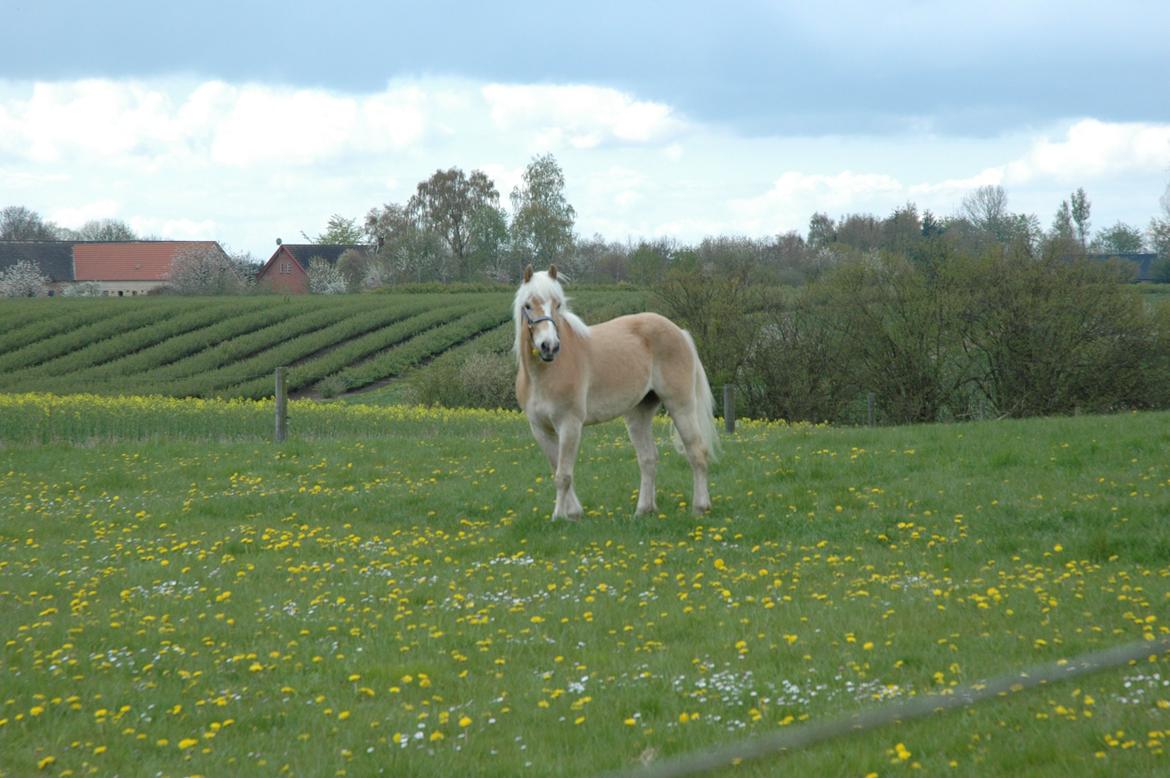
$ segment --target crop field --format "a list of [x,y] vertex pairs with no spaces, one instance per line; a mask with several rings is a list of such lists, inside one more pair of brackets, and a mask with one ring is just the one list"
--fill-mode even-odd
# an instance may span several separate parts
[[[7,301],[0,308],[0,391],[242,398],[271,397],[275,367],[289,366],[287,383],[293,394],[312,393],[323,380],[335,377],[348,392],[365,389],[397,379],[451,349],[495,348],[501,332],[510,331],[511,292],[369,294],[334,297],[294,297],[266,296],[229,298],[40,299]],[[635,291],[582,292],[576,308],[587,317],[604,318],[641,309],[643,296]]]
[[[585,519],[552,523],[552,480],[522,417],[515,413],[292,402],[292,439],[271,444],[272,402],[0,394],[0,775],[412,775],[591,775],[967,684],[1042,662],[1167,634],[1170,599],[1170,413],[871,429],[741,424],[712,473],[713,511],[699,518],[688,512],[689,471],[660,426],[659,516],[633,519],[638,467],[620,424],[587,429],[576,474]],[[847,738],[727,774],[919,775],[1154,776],[1170,772],[1170,663],[1156,656],[1123,668],[1013,696],[972,709]]]

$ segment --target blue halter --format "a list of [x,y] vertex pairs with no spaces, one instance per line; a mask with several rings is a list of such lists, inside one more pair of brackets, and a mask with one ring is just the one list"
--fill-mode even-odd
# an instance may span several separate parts
[[544,316],[533,318],[527,308],[521,308],[522,315],[529,328],[530,329],[539,323],[547,321],[551,323],[559,337],[559,329],[555,320],[550,316]]

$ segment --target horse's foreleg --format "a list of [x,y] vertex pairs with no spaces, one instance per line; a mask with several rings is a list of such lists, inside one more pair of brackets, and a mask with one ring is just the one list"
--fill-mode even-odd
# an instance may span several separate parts
[[555,430],[543,426],[530,419],[529,421],[531,430],[535,439],[548,459],[551,470],[554,474],[557,468],[558,450],[557,436]]
[[702,513],[710,510],[711,504],[708,487],[708,471],[709,453],[693,408],[683,412],[671,412],[672,419],[684,445],[685,451],[693,472],[693,491],[692,508],[695,513]]
[[559,426],[557,432],[558,445],[557,460],[554,479],[556,484],[557,494],[553,518],[580,519],[583,509],[575,493],[573,485],[573,472],[578,452],[583,423],[575,420],[565,420]]
[[630,439],[635,449],[641,477],[636,515],[657,514],[656,495],[656,467],[658,456],[657,446],[654,439],[652,426],[655,408],[644,409],[640,406],[627,414],[625,418]]

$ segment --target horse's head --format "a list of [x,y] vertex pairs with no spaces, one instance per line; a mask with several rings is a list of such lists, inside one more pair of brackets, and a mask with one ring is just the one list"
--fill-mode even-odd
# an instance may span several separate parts
[[517,293],[514,303],[514,311],[517,324],[517,349],[521,356],[527,348],[546,363],[552,362],[560,349],[560,334],[558,322],[562,319],[566,300],[558,279],[556,265],[550,265],[549,271],[535,272],[530,264],[525,270],[524,281]]

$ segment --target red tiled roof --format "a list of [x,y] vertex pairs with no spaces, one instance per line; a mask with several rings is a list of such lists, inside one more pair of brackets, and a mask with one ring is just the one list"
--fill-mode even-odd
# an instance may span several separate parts
[[178,253],[185,249],[207,249],[222,250],[215,241],[142,241],[138,242],[110,242],[76,243],[73,247],[74,275],[76,281],[164,281],[169,277],[172,261]]

